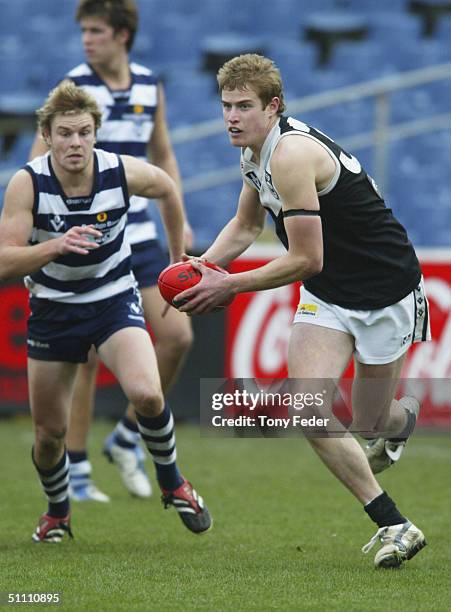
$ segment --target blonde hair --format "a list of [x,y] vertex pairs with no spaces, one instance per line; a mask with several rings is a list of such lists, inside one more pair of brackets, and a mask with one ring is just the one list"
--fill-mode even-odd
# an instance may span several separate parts
[[260,55],[254,54],[245,54],[236,57],[225,63],[219,70],[217,75],[217,79],[220,92],[224,90],[244,89],[249,86],[256,92],[261,101],[264,109],[269,104],[274,97],[278,97],[280,101],[278,112],[279,115],[283,113],[286,108],[284,100],[282,80],[278,69],[273,61]]
[[89,113],[93,117],[96,132],[101,125],[102,113],[97,104],[96,100],[82,88],[78,87],[71,81],[64,81],[50,92],[43,106],[36,111],[38,122],[38,127],[41,133],[50,132],[51,124],[57,114],[68,115],[73,115],[85,113]]

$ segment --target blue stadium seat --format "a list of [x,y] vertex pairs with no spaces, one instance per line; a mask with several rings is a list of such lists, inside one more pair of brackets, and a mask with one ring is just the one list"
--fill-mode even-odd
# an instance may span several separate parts
[[361,12],[371,16],[382,11],[391,11],[393,14],[400,13],[407,11],[409,0],[377,0],[377,3],[373,0],[336,0],[336,4],[340,9],[344,10],[348,9],[357,12]]
[[314,78],[315,72],[314,66],[316,59],[315,51],[311,45],[300,43],[297,39],[293,40],[288,40],[284,38],[272,38],[268,50],[268,55],[276,64],[281,72],[283,79],[286,98],[297,97],[311,93],[309,85],[310,80]]
[[352,75],[354,82],[364,81],[392,74],[396,71],[396,56],[392,53],[388,53],[380,43],[372,40],[357,43],[347,42],[338,45],[332,58],[330,64],[330,69],[345,71]]
[[443,178],[447,175],[451,161],[451,130],[440,133],[431,133],[395,143],[390,146],[391,156],[389,183],[390,203],[399,218],[407,228],[415,246],[442,246],[450,244],[451,210],[451,189]]
[[164,81],[167,103],[169,125],[174,128],[178,126],[217,118],[221,118],[221,108],[216,83],[214,76],[194,69],[167,70],[164,75]]
[[[161,72],[165,80],[168,119],[171,129],[201,121],[222,118],[214,75],[201,72],[201,46],[205,36],[232,31],[243,37],[263,36],[267,53],[281,69],[288,103],[292,99],[403,71],[451,61],[451,16],[440,19],[435,38],[421,38],[421,20],[407,11],[408,0],[284,0],[265,4],[258,0],[170,0],[137,0],[140,13],[140,26],[132,58]],[[84,59],[78,25],[73,21],[78,0],[22,0],[15,2],[0,0],[0,26],[0,79],[3,93],[24,93],[30,91],[41,99],[67,70]],[[390,203],[408,228],[417,245],[437,245],[450,244],[451,211],[451,194],[446,179],[451,162],[451,130],[406,140],[390,146],[388,194]],[[320,70],[316,69],[316,48],[300,40],[301,28],[318,9],[325,14],[338,10],[348,15],[357,14],[369,24],[369,39],[355,43],[342,42],[335,47],[330,66]],[[187,206],[193,217],[200,245],[208,244],[234,211],[240,181],[187,195]],[[237,164],[238,151],[230,146],[225,133],[205,140],[176,145],[176,151],[184,179],[207,173],[228,165]],[[374,102],[366,100],[304,114],[301,118],[323,130],[340,143],[348,136],[373,129]],[[390,118],[394,123],[449,112],[451,80],[415,88],[394,94]],[[22,164],[28,152],[29,142],[19,138],[6,163]],[[374,153],[368,148],[352,151],[371,173]]]

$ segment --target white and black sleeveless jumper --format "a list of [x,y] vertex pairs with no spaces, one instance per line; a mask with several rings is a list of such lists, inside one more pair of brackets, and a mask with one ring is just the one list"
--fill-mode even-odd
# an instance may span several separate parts
[[262,148],[259,166],[252,162],[252,151],[247,148],[241,151],[241,171],[244,180],[259,192],[260,202],[273,218],[277,235],[287,249],[288,243],[282,212],[282,201],[272,182],[271,171],[271,157],[280,139],[293,135],[311,138],[325,149],[335,162],[336,171],[329,185],[318,193],[323,236],[323,268],[320,273],[304,282],[305,287],[316,296],[325,301],[345,308],[368,310],[383,308],[401,300],[419,284],[421,277],[420,265],[405,230],[386,205],[374,181],[364,170],[356,158],[350,155],[326,135],[296,119],[282,116],[269,134]]

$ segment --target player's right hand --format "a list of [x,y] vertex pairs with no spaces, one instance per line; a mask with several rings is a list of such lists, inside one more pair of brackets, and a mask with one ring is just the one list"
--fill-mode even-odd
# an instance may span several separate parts
[[100,246],[95,240],[102,237],[102,233],[93,226],[89,225],[87,226],[75,226],[68,230],[64,235],[57,239],[59,242],[59,254],[64,255],[70,253],[74,253],[83,255],[87,255],[90,250],[96,249]]

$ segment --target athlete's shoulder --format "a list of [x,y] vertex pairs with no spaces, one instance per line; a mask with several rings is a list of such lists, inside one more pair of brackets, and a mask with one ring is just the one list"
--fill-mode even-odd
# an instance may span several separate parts
[[30,170],[36,174],[50,175],[49,161],[50,153],[48,152],[43,155],[38,156],[29,161],[23,168],[28,171]]
[[[279,121],[278,128],[272,143],[272,157],[273,161],[277,158],[282,158],[288,155],[296,154],[300,156],[304,155],[308,156],[317,149],[323,150],[319,145],[316,130],[307,124],[295,118],[282,116]],[[303,136],[299,138],[286,137],[287,136]]]
[[87,63],[81,63],[69,71],[67,72],[66,77],[69,78],[74,78],[86,76],[90,76],[94,73],[90,67]]
[[120,156],[115,153],[106,151],[102,149],[94,148],[94,155],[96,156],[98,165],[99,172],[102,172],[106,170],[116,168],[121,165]]
[[131,62],[129,66],[131,72],[134,76],[144,80],[145,82],[154,83],[158,83],[158,77],[154,71],[147,67],[143,65],[139,64],[135,62]]
[[311,126],[310,126],[302,121],[290,116],[286,116],[282,115],[279,121],[279,126],[280,134],[283,134],[295,131],[306,133],[308,133],[312,130]]
[[153,71],[149,68],[136,62],[130,62],[130,71],[135,74],[145,75],[149,75],[153,74]]

